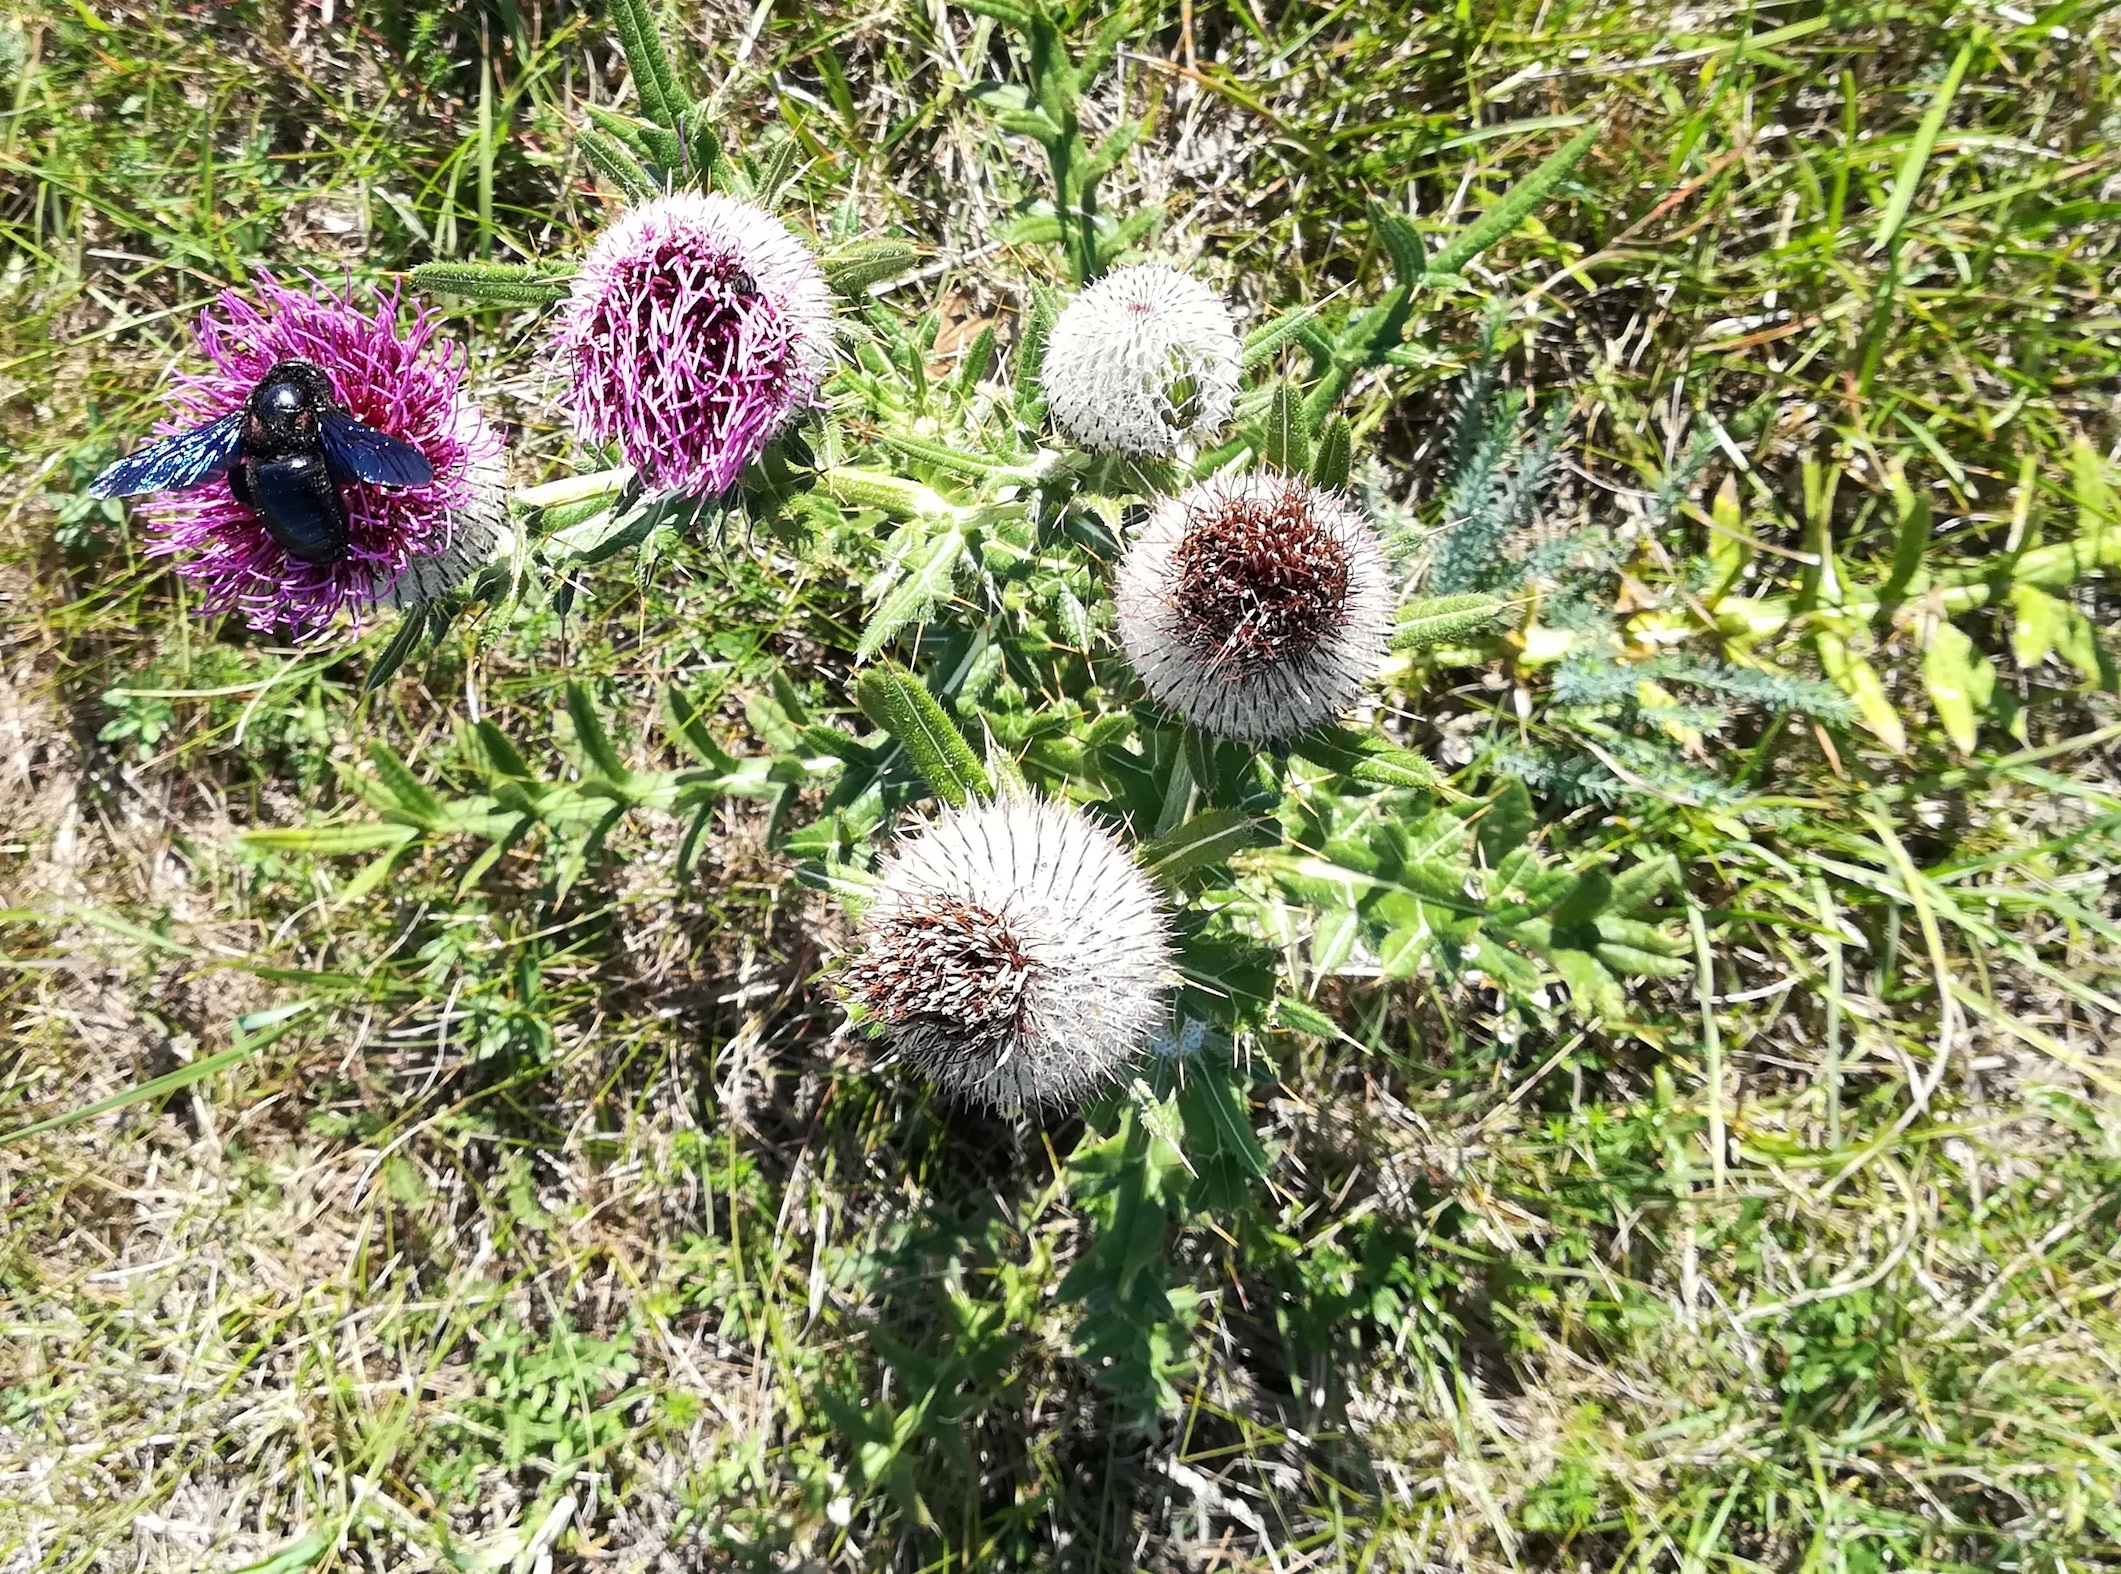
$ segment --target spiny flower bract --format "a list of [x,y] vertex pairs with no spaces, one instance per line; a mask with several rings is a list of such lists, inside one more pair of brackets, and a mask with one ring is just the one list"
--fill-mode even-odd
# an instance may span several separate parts
[[858,952],[844,965],[845,986],[902,1058],[924,1069],[945,1093],[1000,1110],[1073,1103],[1132,1065],[1165,1020],[1165,978],[1170,959],[1165,907],[1148,877],[1110,834],[1072,807],[1019,796],[945,811],[901,842],[882,867],[879,897],[863,919]]
[[1124,557],[1115,592],[1118,631],[1127,655],[1152,695],[1204,732],[1250,740],[1287,739],[1331,720],[1353,703],[1387,654],[1394,598],[1385,552],[1374,528],[1348,501],[1295,475],[1257,472],[1209,478],[1157,507]]
[[1144,264],[1117,270],[1089,286],[1060,314],[1043,352],[1042,383],[1049,410],[1060,429],[1086,450],[1169,457],[1183,441],[1210,440],[1228,424],[1234,409],[1241,369],[1241,347],[1228,309],[1206,284],[1162,264]]
[[829,290],[817,262],[785,224],[761,208],[718,194],[679,193],[652,200],[623,214],[591,246],[559,316],[553,346],[569,378],[569,398],[579,430],[593,443],[614,442],[653,491],[698,496],[724,494],[775,435],[807,409],[830,367],[832,318]]
[[269,369],[282,359],[306,359],[326,373],[338,403],[355,419],[411,445],[427,458],[434,479],[425,487],[402,489],[354,483],[338,487],[350,531],[347,556],[330,565],[299,562],[274,541],[259,513],[236,499],[225,477],[187,492],[157,495],[143,504],[151,554],[177,556],[176,572],[204,587],[203,613],[239,611],[253,629],[310,638],[341,613],[409,603],[422,587],[448,583],[452,565],[490,550],[504,513],[502,439],[464,387],[466,363],[460,350],[437,340],[438,315],[423,308],[401,330],[397,289],[376,295],[365,313],[352,295],[311,278],[298,290],[260,273],[250,297],[228,290],[199,317],[194,334],[210,369],[175,374],[160,435],[187,431],[241,408]]
[[450,544],[438,552],[414,556],[394,583],[374,599],[377,607],[404,610],[424,606],[461,587],[491,563],[505,559],[509,545],[516,538],[507,521],[505,503],[505,467],[498,452],[474,468],[472,478],[480,496],[491,500],[491,506],[465,513]]

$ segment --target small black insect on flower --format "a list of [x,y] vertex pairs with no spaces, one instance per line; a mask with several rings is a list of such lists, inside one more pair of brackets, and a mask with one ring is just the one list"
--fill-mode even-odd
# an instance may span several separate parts
[[357,482],[413,489],[433,482],[431,464],[417,448],[355,420],[337,404],[329,377],[311,361],[287,358],[270,367],[241,408],[200,427],[161,440],[105,469],[90,486],[91,495],[101,498],[193,490],[225,475],[236,499],[257,512],[275,542],[291,557],[306,564],[329,565],[345,559],[349,550],[348,516],[338,488]]

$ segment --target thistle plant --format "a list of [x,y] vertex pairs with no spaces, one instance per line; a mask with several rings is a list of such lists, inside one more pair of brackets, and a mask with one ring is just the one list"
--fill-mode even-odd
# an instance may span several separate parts
[[[591,5],[26,7],[0,24],[19,243],[6,271],[18,469],[6,691],[9,1048],[0,1088],[10,1319],[0,1537],[57,1569],[206,1557],[266,1574],[401,1562],[495,1573],[553,1566],[1489,1568],[1636,1561],[2099,1566],[2121,1540],[2111,1381],[2115,1126],[2115,705],[2113,432],[2112,35],[2095,8],[1838,9],[1763,33],[1711,12],[1646,50],[1629,7],[1501,12],[981,0],[881,12],[601,0]],[[292,361],[315,432],[329,411],[390,442],[331,477],[328,540],[255,503],[266,462],[318,481],[336,450],[258,452],[224,485],[210,458]],[[140,457],[116,380],[166,359],[183,492],[97,487]],[[198,340],[156,309],[267,244],[279,278],[215,281]]]
[[[1054,189],[1027,204],[1006,236],[1049,260],[987,281],[1019,309],[972,340],[953,374],[934,371],[938,317],[873,292],[917,260],[905,241],[862,233],[858,208],[796,167],[791,142],[746,147],[686,85],[640,0],[612,11],[632,73],[631,113],[596,108],[576,134],[609,216],[578,258],[421,267],[418,286],[483,303],[554,310],[524,341],[547,362],[586,449],[578,471],[516,493],[507,561],[409,614],[377,680],[465,615],[490,639],[527,598],[562,607],[625,553],[647,575],[701,522],[752,525],[862,607],[842,662],[786,668],[747,708],[748,731],[722,730],[702,696],[670,691],[665,731],[689,763],[654,769],[571,683],[566,745],[523,744],[476,720],[473,779],[435,790],[380,746],[369,789],[382,823],[259,833],[261,846],[371,851],[352,889],[374,890],[416,850],[480,841],[467,881],[507,850],[543,851],[554,899],[599,873],[611,827],[625,815],[679,816],[678,870],[689,871],[725,798],[764,799],[777,851],[857,920],[835,977],[850,1018],[888,1050],[844,1072],[1030,1121],[1079,1113],[1087,1129],[1071,1170],[1098,1230],[1062,1287],[1082,1308],[1081,1343],[1132,1415],[1147,1421],[1176,1405],[1193,1294],[1157,1246],[1204,1209],[1249,1209],[1271,1164],[1249,1113],[1281,1033],[1334,1034],[1316,990],[1416,978],[1498,1022],[1566,1018],[1625,1034],[1634,982],[1686,971],[1690,949],[1657,907],[1677,873],[1667,862],[1567,869],[1546,854],[1527,787],[1488,770],[1447,786],[1404,731],[1428,662],[1515,653],[1512,626],[1552,606],[1547,559],[1518,550],[1558,461],[1559,424],[1517,458],[1516,405],[1490,371],[1458,435],[1444,533],[1429,542],[1430,595],[1410,601],[1409,533],[1357,499],[1365,432],[1440,352],[1407,341],[1418,304],[1557,190],[1596,140],[1592,127],[1465,228],[1440,237],[1383,205],[1371,211],[1377,278],[1328,303],[1296,303],[1239,335],[1216,256],[1183,271],[1142,258],[1162,215],[1106,212],[1098,196],[1141,124],[1089,146],[1076,110],[1114,54],[1124,15],[1076,47],[1043,4],[978,0],[1014,47],[1018,79],[979,84],[972,103],[1048,151]],[[795,189],[836,219],[813,236],[782,199]]]
[[1015,795],[947,811],[906,838],[881,865],[876,898],[864,917],[860,950],[843,969],[848,992],[904,1059],[926,1071],[944,1091],[1011,1113],[1026,1105],[1072,1105],[1130,1069],[1165,1018],[1168,962],[1167,923],[1158,893],[1125,849],[1076,809]]
[[1230,421],[1239,384],[1241,347],[1227,308],[1203,282],[1161,264],[1141,264],[1112,273],[1088,287],[1070,303],[1053,327],[1043,355],[1042,384],[1055,426],[1086,449],[1117,454],[1171,456],[1184,444],[1216,438]]
[[[703,522],[750,526],[860,608],[840,661],[784,666],[731,730],[707,695],[668,691],[664,733],[686,762],[661,768],[573,682],[564,740],[518,740],[474,719],[469,773],[434,787],[380,743],[362,785],[380,820],[253,833],[261,849],[369,855],[341,898],[380,890],[406,859],[470,841],[466,888],[506,852],[542,857],[551,900],[605,875],[607,838],[624,816],[675,816],[682,879],[732,798],[762,801],[776,852],[855,920],[833,984],[848,1021],[886,1053],[846,1056],[841,1074],[1032,1125],[1082,1120],[1066,1183],[1089,1228],[1059,1290],[1078,1308],[1077,1345],[1127,1421],[1154,1426],[1183,1402],[1199,1294],[1172,1245],[1204,1214],[1271,1227],[1253,1099],[1293,1034],[1338,1041],[1320,992],[1417,986],[1490,1034],[1498,1058],[1526,1027],[1636,1033],[1647,992],[1693,968],[1696,949],[1662,904],[1681,876],[1671,857],[1572,863],[1547,851],[1539,808],[1634,796],[1727,807],[1745,789],[1712,748],[1748,710],[1842,726],[1866,705],[1859,632],[1920,596],[1949,616],[1997,592],[1985,582],[1924,578],[1921,510],[1906,508],[1907,568],[1871,591],[1752,598],[1720,546],[1688,607],[1622,612],[1614,595],[1629,550],[1661,550],[1699,517],[1735,540],[1724,491],[1703,508],[1708,444],[1663,475],[1629,529],[1566,530],[1554,519],[1571,409],[1505,383],[1500,315],[1471,355],[1441,471],[1404,507],[1362,448],[1392,400],[1461,352],[1407,338],[1421,304],[1560,187],[1597,137],[1589,127],[1514,190],[1449,235],[1377,205],[1369,248],[1384,276],[1237,331],[1224,264],[1211,254],[1185,272],[1142,258],[1162,215],[1105,211],[1097,194],[1140,125],[1089,146],[1075,110],[1126,24],[1118,18],[1075,52],[1042,5],[977,0],[1016,45],[1022,80],[981,83],[971,101],[1047,150],[1056,185],[1004,237],[1051,264],[987,280],[1018,306],[936,374],[937,315],[874,293],[917,260],[903,240],[862,233],[858,208],[796,169],[790,142],[745,149],[684,85],[640,0],[615,4],[637,112],[596,109],[577,134],[610,216],[579,258],[419,268],[416,285],[483,303],[554,310],[530,335],[588,451],[576,471],[514,494],[503,553],[409,610],[372,683],[467,616],[492,640],[532,598],[561,609],[613,559],[649,575]],[[1529,701],[1450,782],[1408,741],[1434,668],[1506,664]],[[2024,553],[2014,598],[2121,559],[2112,531]],[[1770,658],[1769,642],[1797,630],[1814,640],[1826,684]],[[782,201],[794,189],[836,218],[813,236]]]
[[614,442],[651,492],[714,496],[726,492],[771,440],[807,409],[831,364],[831,298],[816,260],[777,218],[754,205],[717,194],[684,193],[660,197],[632,208],[601,234],[577,273],[553,334],[553,350],[568,377],[568,401],[583,437],[593,443]]
[[1290,739],[1331,721],[1351,704],[1384,661],[1392,628],[1393,585],[1378,532],[1343,498],[1300,477],[1269,471],[1211,478],[1158,505],[1129,549],[1114,587],[1119,638],[1149,691],[1204,732],[1244,740]]
[[1011,240],[1052,240],[1061,244],[1070,276],[1078,284],[1094,279],[1161,219],[1152,208],[1117,219],[1101,211],[1098,189],[1147,129],[1147,119],[1126,120],[1093,147],[1081,128],[1080,107],[1084,91],[1108,68],[1139,15],[1134,4],[1114,6],[1096,33],[1077,51],[1071,50],[1062,19],[1042,0],[971,0],[967,9],[1003,24],[1021,38],[1026,82],[982,82],[974,94],[1002,129],[1035,141],[1046,154],[1053,186],[1048,199],[1036,203],[1010,234]]

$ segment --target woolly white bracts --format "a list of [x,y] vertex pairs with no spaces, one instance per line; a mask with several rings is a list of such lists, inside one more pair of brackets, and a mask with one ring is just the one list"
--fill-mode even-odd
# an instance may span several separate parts
[[1120,454],[1170,456],[1182,442],[1214,438],[1231,420],[1239,387],[1241,346],[1228,309],[1204,283],[1161,264],[1145,264],[1118,270],[1092,284],[1067,307],[1053,327],[1044,354],[1042,381],[1048,407],[1059,429],[1087,450]]
[[924,1069],[944,1093],[1008,1113],[1027,1105],[1070,1105],[1131,1066],[1166,1019],[1165,981],[1171,955],[1164,906],[1148,876],[1110,835],[1073,807],[1020,797],[947,810],[900,843],[882,867],[879,897],[862,921],[859,951],[843,966],[844,985],[900,1057]]
[[511,542],[507,518],[505,467],[497,456],[474,464],[469,475],[470,499],[458,515],[457,533],[441,551],[412,556],[395,582],[373,602],[378,608],[405,610],[424,606],[459,588],[506,551]]
[[1333,719],[1354,702],[1387,655],[1395,602],[1387,561],[1377,530],[1345,499],[1293,475],[1255,472],[1211,478],[1166,501],[1151,515],[1122,563],[1115,592],[1118,631],[1127,655],[1152,695],[1206,733],[1256,741],[1290,738]]

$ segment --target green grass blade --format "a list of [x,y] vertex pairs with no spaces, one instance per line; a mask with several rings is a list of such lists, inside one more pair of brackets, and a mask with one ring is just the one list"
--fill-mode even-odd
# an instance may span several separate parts
[[1875,232],[1874,246],[1889,249],[1897,239],[1920,188],[1927,163],[1935,147],[1945,119],[1971,64],[1978,44],[1971,40],[1962,45],[1936,92],[1899,166],[1890,197]]
[[[307,1001],[239,1020],[235,1025],[235,1043],[229,1048],[193,1062],[167,1074],[92,1103],[0,1134],[0,1148],[179,1090],[249,1058],[293,1029],[295,1018],[313,1008],[315,1001]],[[252,1038],[245,1031],[245,1023],[273,1029]]]

